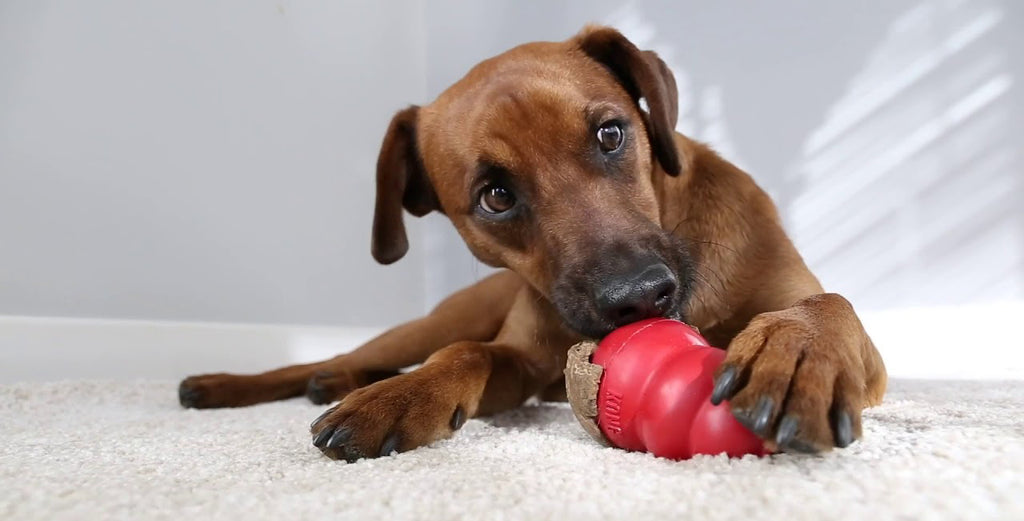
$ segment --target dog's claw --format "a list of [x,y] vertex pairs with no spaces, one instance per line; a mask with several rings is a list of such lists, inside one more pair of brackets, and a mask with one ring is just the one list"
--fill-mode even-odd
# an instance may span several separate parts
[[766,435],[774,408],[774,400],[766,396],[762,396],[754,410],[753,415],[753,420],[752,431],[760,435]]
[[352,436],[352,430],[346,427],[342,427],[335,430],[327,441],[325,446],[329,448],[337,448],[350,440]]
[[776,443],[782,447],[786,446],[795,439],[799,424],[798,420],[794,417],[786,415],[780,423],[776,437]]
[[714,405],[718,405],[724,400],[730,397],[735,389],[734,388],[737,382],[737,374],[738,372],[734,366],[728,366],[722,372],[715,382],[710,402]]
[[335,429],[332,427],[327,427],[315,435],[314,436],[312,441],[313,445],[321,449],[325,447],[329,439],[333,436]]
[[850,445],[854,440],[852,424],[852,420],[848,412],[842,411],[837,416],[835,428],[836,436],[836,446],[840,448],[844,448]]
[[451,418],[450,422],[450,426],[454,432],[454,430],[459,430],[464,424],[466,419],[464,410],[461,406],[457,406]]
[[379,454],[382,457],[390,455],[397,450],[399,443],[399,437],[398,433],[392,433],[385,439],[381,447]]
[[815,454],[819,450],[813,445],[797,438],[796,436],[799,429],[799,420],[795,417],[787,415],[780,423],[776,438],[776,442],[779,447],[786,452],[795,452],[807,454]]

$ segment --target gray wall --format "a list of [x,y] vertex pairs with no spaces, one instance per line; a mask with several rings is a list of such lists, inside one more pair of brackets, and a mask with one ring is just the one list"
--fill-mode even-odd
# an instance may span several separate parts
[[777,198],[796,241],[829,288],[846,294],[865,309],[1024,299],[1024,126],[1022,7],[1009,0],[742,3],[681,1],[417,2],[176,2],[154,7],[131,2],[23,2],[0,4],[0,284],[0,314],[58,315],[335,324],[386,325],[416,314],[452,290],[488,272],[471,258],[442,216],[411,220],[412,255],[391,267],[376,267],[368,255],[373,163],[383,129],[394,109],[431,99],[476,62],[526,40],[566,38],[587,21],[614,23],[641,45],[661,52],[678,76],[681,100],[680,129],[711,144],[752,173]]
[[368,253],[375,155],[391,114],[405,104],[424,99],[425,69],[422,18],[419,2],[276,2],[263,0],[146,2],[104,0],[97,2],[23,0],[0,3],[0,259],[0,314],[142,318],[223,321],[383,325],[418,314],[423,306],[422,251],[417,247],[401,265],[387,269],[375,264]]

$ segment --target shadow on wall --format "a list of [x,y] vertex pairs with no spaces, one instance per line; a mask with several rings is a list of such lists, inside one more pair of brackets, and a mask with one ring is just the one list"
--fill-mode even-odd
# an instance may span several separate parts
[[811,133],[787,179],[798,194],[786,208],[791,231],[807,260],[827,285],[839,288],[857,302],[869,308],[893,308],[917,305],[943,305],[1018,299],[1024,295],[1024,235],[1019,218],[1024,197],[1018,149],[1022,138],[1013,128],[1012,103],[1021,96],[1003,33],[1010,31],[1003,8],[991,0],[959,2],[924,2],[892,21],[884,39],[873,49],[864,68],[851,80],[844,95],[830,108],[822,124]]
[[[795,34],[765,12],[758,34],[745,33],[730,41],[708,34],[709,45],[696,53],[692,41],[680,47],[680,40],[699,35],[662,30],[666,16],[651,17],[654,7],[629,4],[606,18],[640,45],[658,51],[676,72],[680,93],[680,131],[713,144],[726,157],[751,172],[778,202],[791,234],[806,259],[828,288],[843,293],[865,309],[879,309],[1019,299],[1024,295],[1024,234],[1020,220],[1024,194],[1018,150],[1021,138],[1011,114],[1020,95],[1014,81],[1009,25],[1004,8],[993,0],[929,1],[864,13],[842,13],[843,6],[818,6],[815,13],[791,5],[780,10],[800,14]],[[702,11],[702,25],[723,32],[741,29],[732,11],[717,17]],[[739,63],[721,63],[723,46]]]

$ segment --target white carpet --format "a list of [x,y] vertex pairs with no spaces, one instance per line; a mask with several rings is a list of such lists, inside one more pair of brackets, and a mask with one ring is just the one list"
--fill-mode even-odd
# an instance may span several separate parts
[[684,463],[599,447],[587,437],[563,404],[541,404],[490,419],[470,421],[453,439],[395,457],[348,464],[326,460],[310,445],[307,428],[321,409],[299,399],[234,410],[196,411],[178,408],[174,382],[70,383],[0,385],[0,520],[175,519],[279,519],[582,519],[806,520],[833,519],[1024,519],[1024,391],[1020,382],[894,382],[885,404],[866,414],[866,441],[822,457],[779,456],[733,460],[704,456]]

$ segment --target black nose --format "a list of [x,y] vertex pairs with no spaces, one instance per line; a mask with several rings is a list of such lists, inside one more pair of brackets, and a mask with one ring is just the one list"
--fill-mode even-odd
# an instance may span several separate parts
[[598,312],[609,322],[617,327],[643,319],[662,316],[667,312],[672,303],[678,282],[673,272],[664,263],[655,263],[621,277],[610,278],[601,289],[596,301]]

